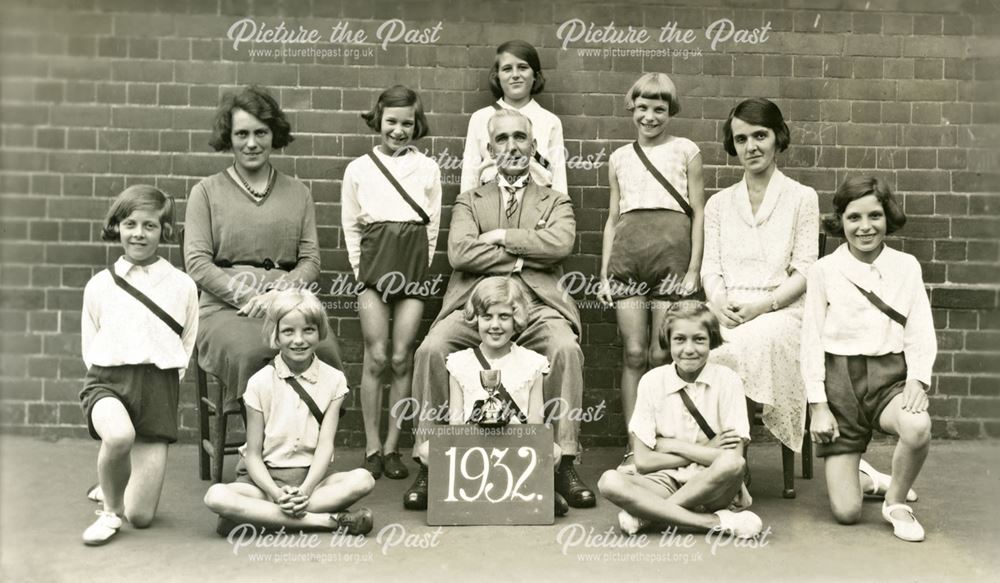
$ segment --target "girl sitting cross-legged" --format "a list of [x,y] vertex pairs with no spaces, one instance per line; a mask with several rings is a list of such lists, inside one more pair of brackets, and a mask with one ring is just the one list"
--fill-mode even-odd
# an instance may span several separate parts
[[672,363],[648,371],[639,382],[637,400],[629,426],[635,462],[604,473],[599,482],[600,493],[623,510],[619,513],[619,527],[627,534],[633,534],[650,525],[658,527],[676,526],[729,533],[738,538],[752,538],[761,532],[761,519],[748,509],[752,500],[743,483],[745,467],[743,452],[749,437],[749,426],[741,380],[730,368],[708,363],[709,352],[722,343],[719,321],[703,302],[684,300],[672,304],[667,310],[659,335],[663,347],[669,351]]
[[351,535],[367,534],[373,527],[371,510],[363,508],[347,513],[348,507],[373,491],[374,479],[365,469],[357,469],[346,472],[334,472],[331,466],[340,408],[348,391],[345,374],[317,359],[315,349],[328,333],[328,324],[324,308],[315,296],[305,291],[286,289],[276,294],[266,313],[264,329],[265,341],[280,352],[274,360],[250,378],[244,397],[247,415],[246,445],[242,448],[235,483],[213,485],[205,495],[205,504],[220,517],[218,533],[225,536],[240,522],[271,528],[332,531],[344,528]]

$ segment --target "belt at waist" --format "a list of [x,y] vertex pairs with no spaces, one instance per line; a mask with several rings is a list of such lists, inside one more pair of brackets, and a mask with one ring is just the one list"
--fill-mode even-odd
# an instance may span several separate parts
[[257,262],[253,261],[240,261],[216,260],[215,265],[222,268],[226,268],[240,266],[246,266],[260,268],[267,270],[278,268],[287,271],[293,270],[297,264],[296,262],[275,262],[268,257],[262,261]]

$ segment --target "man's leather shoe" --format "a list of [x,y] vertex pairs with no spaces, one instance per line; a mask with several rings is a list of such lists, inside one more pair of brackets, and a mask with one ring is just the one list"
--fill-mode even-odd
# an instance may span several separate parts
[[426,510],[427,506],[428,490],[428,469],[426,465],[421,464],[420,469],[412,486],[404,493],[404,508],[411,510]]
[[573,456],[563,456],[555,476],[555,490],[564,497],[570,506],[576,508],[589,508],[596,506],[596,497],[592,490],[584,483],[575,470]]
[[569,507],[564,497],[557,492],[554,492],[554,515],[557,517],[565,516],[569,512]]

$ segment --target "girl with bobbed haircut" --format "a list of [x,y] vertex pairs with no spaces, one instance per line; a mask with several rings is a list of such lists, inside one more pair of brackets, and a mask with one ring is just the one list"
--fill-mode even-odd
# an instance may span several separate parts
[[516,39],[505,42],[498,46],[495,59],[489,73],[489,85],[491,92],[496,99],[502,98],[504,94],[499,81],[499,71],[500,55],[504,53],[510,54],[528,63],[534,73],[534,78],[530,92],[531,95],[537,95],[543,91],[545,84],[545,78],[542,72],[539,55],[536,48],[528,42]]
[[845,179],[838,188],[833,199],[834,212],[822,219],[823,228],[829,235],[845,238],[842,219],[848,205],[852,202],[869,195],[874,195],[882,206],[886,216],[886,234],[891,234],[903,227],[906,222],[907,218],[887,183],[873,176],[858,176]]
[[508,277],[496,276],[485,278],[478,283],[472,292],[463,311],[465,322],[471,326],[476,326],[478,316],[486,313],[491,306],[499,304],[504,304],[512,306],[514,334],[519,334],[524,331],[527,326],[528,312],[528,302],[526,293],[520,283]]
[[156,187],[149,185],[134,185],[127,188],[116,198],[105,217],[102,232],[102,240],[107,241],[118,242],[120,238],[119,224],[137,209],[152,209],[159,212],[159,220],[161,228],[161,241],[172,242],[174,234],[174,201],[171,197]]
[[651,72],[643,75],[633,84],[626,94],[625,105],[627,111],[632,112],[635,108],[635,100],[639,98],[662,100],[669,104],[668,112],[671,118],[675,116],[682,110],[675,85],[667,74],[655,72]]
[[278,326],[282,319],[292,312],[296,311],[300,312],[308,323],[316,326],[320,341],[324,341],[330,332],[330,328],[324,307],[315,295],[308,291],[297,289],[286,289],[279,292],[274,298],[267,310],[263,327],[263,338],[274,349],[280,348],[277,342]]
[[282,149],[294,141],[289,121],[277,102],[264,87],[257,85],[250,85],[235,93],[226,93],[221,100],[216,112],[213,124],[213,134],[208,144],[216,151],[227,151],[231,149],[232,119],[233,110],[242,109],[256,118],[269,127],[272,133],[272,148]]
[[731,156],[738,156],[733,140],[732,119],[737,118],[749,124],[761,126],[771,129],[775,135],[777,151],[784,152],[790,144],[790,133],[779,107],[770,100],[762,98],[752,98],[740,102],[730,113],[724,125],[724,149]]
[[673,362],[670,353],[670,340],[673,324],[678,321],[690,320],[699,322],[709,334],[709,349],[713,350],[724,344],[719,320],[704,302],[693,300],[682,300],[671,304],[667,310],[659,332],[659,339],[660,345],[667,353],[668,363]]
[[395,107],[414,107],[414,127],[412,139],[417,140],[429,134],[429,127],[420,98],[416,92],[404,85],[394,85],[381,93],[374,107],[361,115],[369,128],[376,132],[381,132],[382,117],[385,109]]

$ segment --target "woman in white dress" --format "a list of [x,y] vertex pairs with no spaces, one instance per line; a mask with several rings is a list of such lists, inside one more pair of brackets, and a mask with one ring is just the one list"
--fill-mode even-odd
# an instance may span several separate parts
[[763,405],[763,423],[784,445],[799,452],[803,438],[806,406],[804,386],[799,369],[800,331],[807,270],[817,258],[819,225],[818,200],[816,191],[785,176],[776,166],[775,155],[789,147],[790,135],[779,108],[771,101],[757,98],[743,101],[733,109],[724,126],[726,152],[738,158],[746,173],[741,181],[715,194],[706,204],[704,254],[701,276],[710,307],[723,325],[724,346],[712,353],[719,361],[735,369],[743,379],[747,396]]

